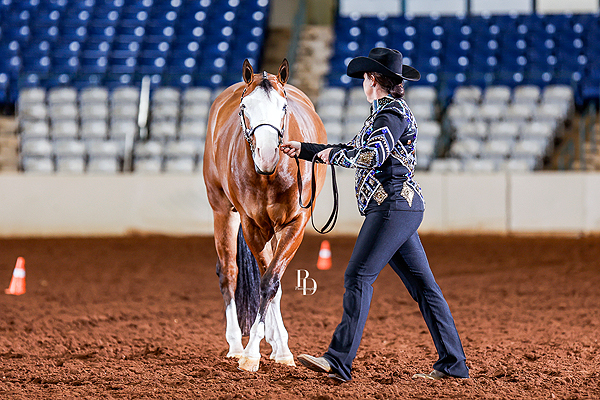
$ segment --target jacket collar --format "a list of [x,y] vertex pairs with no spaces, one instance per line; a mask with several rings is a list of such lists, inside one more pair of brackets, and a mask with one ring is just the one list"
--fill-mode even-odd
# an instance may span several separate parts
[[382,98],[374,100],[371,106],[371,113],[377,113],[387,105],[396,100],[395,98],[394,98],[390,95],[389,95]]

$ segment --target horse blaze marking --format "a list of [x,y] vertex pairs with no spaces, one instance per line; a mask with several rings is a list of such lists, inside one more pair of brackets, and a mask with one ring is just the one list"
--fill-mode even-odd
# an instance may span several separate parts
[[[317,283],[313,278],[309,278],[309,271],[302,269],[297,271],[297,284],[294,290],[302,290],[302,295],[307,295],[307,291],[310,291],[309,295],[313,295],[317,289]],[[307,288],[306,281],[308,280],[312,281],[313,284],[311,288]],[[302,278],[303,273],[306,274]]]

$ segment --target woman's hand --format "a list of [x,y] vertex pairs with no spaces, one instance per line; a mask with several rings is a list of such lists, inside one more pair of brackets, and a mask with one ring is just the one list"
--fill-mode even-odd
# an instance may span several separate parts
[[290,157],[297,157],[300,153],[301,147],[301,143],[297,141],[290,141],[282,144],[280,147],[284,154],[288,155]]
[[329,156],[332,149],[333,148],[327,148],[318,153],[318,157],[324,162],[327,164],[329,164]]

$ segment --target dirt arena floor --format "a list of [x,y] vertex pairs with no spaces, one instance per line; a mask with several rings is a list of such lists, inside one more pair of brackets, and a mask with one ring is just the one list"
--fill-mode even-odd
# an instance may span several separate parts
[[[253,374],[238,370],[236,361],[224,357],[228,348],[224,336],[224,310],[215,272],[216,255],[211,237],[138,237],[91,239],[0,239],[0,274],[7,288],[17,256],[26,258],[27,293],[21,296],[0,294],[0,399],[70,399],[93,398],[116,399],[410,399],[485,398],[494,399],[600,399],[600,237],[564,238],[537,238],[482,236],[426,236],[422,238],[434,272],[452,310],[465,347],[472,378],[467,380],[424,381],[411,378],[415,372],[428,372],[436,358],[435,349],[417,307],[389,267],[379,276],[364,337],[356,359],[351,383],[339,383],[302,367],[287,367],[268,360],[269,346],[264,344],[260,370]],[[307,236],[283,279],[282,310],[292,352],[319,355],[323,353],[341,316],[343,272],[353,245],[353,238],[330,237],[334,266],[326,272],[315,268],[321,236]],[[319,285],[312,297],[295,290],[297,270],[306,269]]]

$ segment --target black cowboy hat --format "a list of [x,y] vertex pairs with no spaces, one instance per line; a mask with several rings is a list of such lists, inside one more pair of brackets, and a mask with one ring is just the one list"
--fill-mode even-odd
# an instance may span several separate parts
[[388,77],[395,79],[404,79],[412,81],[418,81],[421,76],[418,70],[408,65],[403,64],[403,58],[402,53],[397,50],[393,49],[377,47],[372,49],[369,53],[368,57],[357,57],[351,60],[347,68],[347,75],[353,78],[363,79],[365,72],[376,72]]

